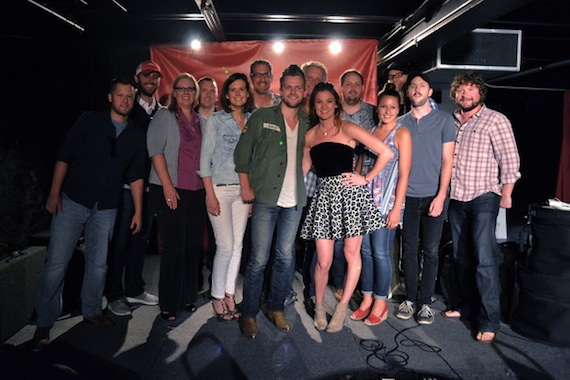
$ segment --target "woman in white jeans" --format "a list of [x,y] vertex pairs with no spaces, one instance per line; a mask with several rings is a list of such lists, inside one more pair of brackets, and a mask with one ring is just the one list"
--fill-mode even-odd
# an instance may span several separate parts
[[200,175],[203,180],[206,192],[206,205],[216,241],[216,251],[213,262],[211,296],[215,315],[219,321],[228,321],[239,317],[234,298],[236,285],[241,259],[243,242],[250,206],[242,200],[238,175],[235,170],[233,155],[235,148],[253,107],[253,98],[248,79],[244,73],[234,73],[224,82],[220,96],[220,105],[224,110],[212,114],[208,119],[203,134],[200,162]]

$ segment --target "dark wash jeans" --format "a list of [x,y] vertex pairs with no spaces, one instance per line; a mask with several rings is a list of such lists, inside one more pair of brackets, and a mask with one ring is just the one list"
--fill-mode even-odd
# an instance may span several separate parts
[[490,192],[482,195],[470,201],[466,202],[450,200],[449,214],[453,243],[453,250],[455,259],[460,293],[462,299],[460,308],[463,316],[475,318],[480,332],[495,332],[499,330],[500,324],[500,295],[501,287],[499,274],[500,250],[496,240],[495,231],[500,199],[500,195]]
[[[112,302],[124,296],[135,297],[144,292],[145,283],[142,276],[145,257],[149,244],[150,231],[154,222],[154,216],[150,209],[148,191],[143,194],[143,213],[142,228],[138,233],[133,235],[130,226],[134,211],[134,203],[130,189],[122,189],[113,239],[111,243],[107,261],[108,265],[106,294],[108,301]],[[124,275],[124,288],[123,285],[123,273]]]
[[[407,299],[413,302],[415,307],[423,305],[431,305],[431,299],[434,293],[439,261],[439,248],[445,217],[445,210],[437,217],[428,216],[429,207],[434,197],[415,198],[406,196],[402,233],[403,245],[402,264],[407,295]],[[423,262],[420,282],[419,278],[420,264],[420,254],[423,254]]]
[[255,318],[259,311],[260,298],[263,286],[264,273],[270,257],[273,239],[275,240],[273,260],[270,264],[271,270],[268,309],[272,311],[283,311],[285,299],[291,290],[295,258],[295,242],[302,213],[302,207],[293,207],[287,208],[267,204],[254,200],[251,221],[251,234],[252,242],[251,253],[245,271],[243,282],[243,300],[240,308],[244,318]]

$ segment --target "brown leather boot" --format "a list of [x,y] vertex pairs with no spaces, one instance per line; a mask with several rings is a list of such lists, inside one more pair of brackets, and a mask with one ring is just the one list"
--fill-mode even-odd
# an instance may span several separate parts
[[249,339],[254,339],[257,337],[258,333],[258,329],[257,325],[256,318],[243,318],[241,319],[240,320],[240,325],[243,336]]
[[314,326],[315,326],[317,330],[322,331],[326,329],[327,327],[326,309],[323,303],[316,303],[315,305],[315,309]]
[[270,319],[279,330],[283,330],[286,331],[290,330],[290,326],[289,323],[286,318],[284,312],[280,311],[269,311],[268,314],[269,319]]
[[346,317],[347,309],[348,304],[338,303],[335,308],[335,310],[332,318],[326,329],[327,332],[331,333],[335,333],[341,331],[344,325]]

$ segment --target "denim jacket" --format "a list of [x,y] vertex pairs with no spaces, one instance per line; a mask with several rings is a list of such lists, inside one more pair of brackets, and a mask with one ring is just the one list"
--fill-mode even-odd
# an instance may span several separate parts
[[[232,114],[225,111],[220,111],[212,114],[207,121],[203,133],[202,145],[200,161],[200,170],[198,174],[202,177],[212,177],[212,181],[214,185],[223,184],[239,184],[238,174],[235,170],[234,157],[234,151],[241,135],[241,131]],[[252,113],[247,112],[245,116],[247,121]]]

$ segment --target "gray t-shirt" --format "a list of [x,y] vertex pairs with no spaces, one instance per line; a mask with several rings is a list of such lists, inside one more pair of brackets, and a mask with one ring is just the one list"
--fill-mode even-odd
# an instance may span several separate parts
[[419,124],[417,119],[409,112],[399,118],[398,121],[410,131],[412,136],[412,161],[408,187],[406,195],[419,198],[435,196],[438,192],[439,186],[440,175],[442,164],[442,156],[443,144],[449,142],[454,142],[456,139],[456,132],[453,117],[448,113],[437,110],[432,110],[431,112],[420,119]]

